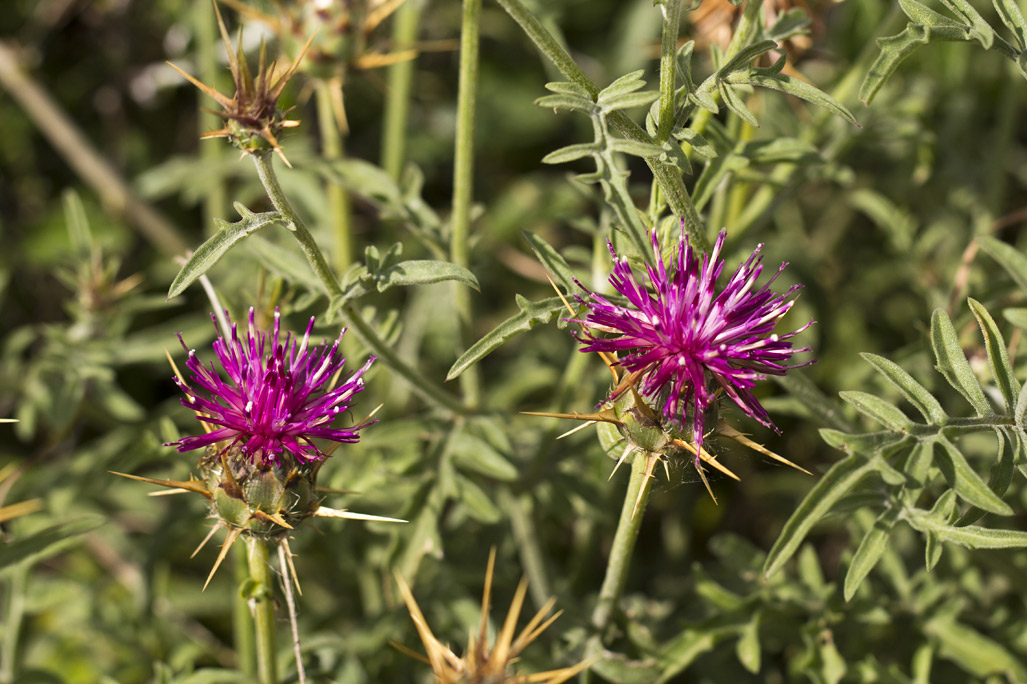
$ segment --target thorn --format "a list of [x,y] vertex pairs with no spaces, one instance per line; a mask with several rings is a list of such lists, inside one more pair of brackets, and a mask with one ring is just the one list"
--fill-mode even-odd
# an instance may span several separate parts
[[619,425],[623,425],[623,421],[616,418],[612,409],[604,409],[602,412],[586,414],[576,412],[572,413],[560,413],[538,412],[524,411],[519,413],[525,415],[559,418],[564,419],[611,423]]
[[232,527],[229,531],[225,541],[221,546],[221,550],[211,571],[201,591],[205,590],[211,580],[230,549],[242,532],[242,528]]
[[704,462],[712,466],[723,474],[737,481],[741,481],[739,477],[710,454],[703,448],[697,453],[695,446],[683,440],[676,439],[671,442],[687,450]]
[[772,459],[796,469],[809,475],[813,475],[811,472],[787,459],[767,449],[763,446],[753,441],[743,434],[736,430],[721,419],[719,420],[715,431],[718,435],[722,435],[731,439],[747,447]]
[[285,553],[284,553],[291,576],[298,595],[302,596],[302,592],[296,570],[292,559],[294,556],[288,543],[288,538],[283,536],[281,543]]
[[182,489],[188,491],[198,493],[210,499],[211,495],[202,481],[198,480],[181,481],[163,480],[127,474],[115,471],[107,471],[113,474],[123,477],[156,485],[165,487]]
[[409,521],[400,519],[359,513],[347,511],[343,509],[333,509],[322,506],[320,506],[313,515],[316,517],[349,519],[371,521],[406,523]]
[[263,522],[271,522],[290,530],[295,528],[283,520],[279,514],[269,514],[259,510],[252,510],[251,516]]
[[572,435],[590,426],[595,424],[596,421],[590,420],[567,431],[555,438],[558,440]]
[[717,504],[717,499],[713,493],[710,485],[703,470],[701,463],[696,459],[695,466],[701,480],[705,486],[715,505]]
[[645,472],[634,507],[632,514],[632,518],[637,514],[650,479],[652,476],[656,462],[661,459],[656,454],[648,453]]
[[190,556],[191,559],[196,556],[199,552],[216,533],[220,529],[224,526],[219,522],[212,527],[210,531],[195,550],[194,550]]
[[608,481],[612,480],[613,476],[624,462],[629,454],[635,447],[633,444],[629,443],[624,450],[618,460],[615,466],[608,479]]

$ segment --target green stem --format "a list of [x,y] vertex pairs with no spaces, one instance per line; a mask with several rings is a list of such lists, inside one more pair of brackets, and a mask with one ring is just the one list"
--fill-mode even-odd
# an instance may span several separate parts
[[275,636],[275,621],[272,599],[272,584],[267,540],[248,534],[247,539],[249,576],[248,580],[250,584],[248,592],[251,603],[256,635],[257,681],[261,684],[275,684],[277,680],[277,670]]
[[[233,638],[238,668],[243,675],[251,679],[256,676],[256,641],[249,606],[246,598],[236,592],[233,601]],[[248,549],[242,545],[235,545],[232,552],[234,556],[234,575],[236,586],[242,586],[249,577],[248,560]]]
[[[272,204],[282,216],[288,228],[296,238],[314,273],[322,283],[332,299],[343,296],[342,289],[315,240],[283,192],[274,170],[270,151],[252,154],[258,175]],[[410,365],[401,359],[363,318],[351,302],[340,307],[340,315],[344,322],[369,349],[387,366],[409,382],[416,392],[428,402],[457,414],[464,414],[469,411],[454,397],[436,386]]]
[[23,562],[10,569],[7,576],[7,609],[4,618],[4,637],[2,647],[0,666],[0,684],[13,684],[18,670],[17,662],[18,656],[18,644],[22,627],[25,605],[25,596],[30,563]]
[[[328,181],[325,187],[329,208],[330,224],[334,240],[333,261],[337,271],[344,272],[348,269],[353,259],[349,196],[345,189],[336,183]],[[343,138],[333,110],[333,88],[341,88],[341,82],[331,80],[319,79],[316,84],[316,96],[318,127],[322,143],[322,154],[325,161],[341,160],[344,155]]]
[[592,617],[592,623],[601,637],[605,633],[613,618],[616,607],[625,586],[632,556],[649,494],[652,478],[646,474],[647,454],[636,452],[632,461],[632,471],[610,553],[606,572]]
[[[215,54],[215,46],[220,44],[215,21],[215,16],[210,10],[210,3],[206,0],[194,0],[193,8],[196,36],[196,57],[200,80],[209,84],[215,84],[222,71],[219,67]],[[214,219],[224,217],[229,209],[225,185],[221,176],[217,175],[213,181],[205,186],[203,206],[205,227],[212,235],[216,228]],[[204,144],[201,140],[200,153],[206,165],[217,168],[226,147],[218,144]],[[222,128],[221,118],[205,106],[198,106],[198,117],[200,128],[205,131]]]
[[[391,65],[388,69],[388,84],[381,155],[383,168],[395,180],[399,180],[405,160],[405,148],[411,96],[416,60],[410,59]],[[406,0],[396,12],[393,27],[392,42],[394,51],[409,49],[416,41],[423,4],[417,0]]]
[[[534,15],[518,0],[496,0],[511,17],[519,24],[541,53],[554,64],[564,77],[585,89],[594,100],[600,90],[583,72],[564,49]],[[660,186],[671,211],[683,219],[692,244],[698,251],[707,252],[710,247],[703,224],[684,185],[679,169],[654,157],[645,159]],[[652,143],[653,139],[622,111],[610,113],[608,119],[619,134],[630,140]]]
[[680,0],[664,0],[662,7],[664,19],[661,50],[659,118],[657,142],[661,144],[669,140],[675,121],[676,60],[681,7]]
[[526,496],[519,496],[506,487],[501,487],[498,491],[498,503],[509,519],[520,557],[529,581],[529,590],[536,608],[541,608],[551,596],[550,585],[543,551],[539,542],[536,525],[531,512],[531,499]]
[[[469,240],[473,186],[474,121],[478,87],[478,66],[480,19],[482,0],[463,0],[456,133],[455,139],[450,258],[453,263],[467,268],[469,264]],[[453,295],[460,326],[461,348],[467,348],[473,332],[473,315],[470,291],[465,285],[453,283]],[[480,403],[481,380],[479,367],[475,364],[460,376],[461,387],[468,405],[475,406]]]

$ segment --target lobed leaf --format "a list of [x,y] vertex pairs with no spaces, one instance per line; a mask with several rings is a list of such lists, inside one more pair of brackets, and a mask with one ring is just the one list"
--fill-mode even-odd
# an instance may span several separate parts
[[994,31],[975,8],[966,0],[940,0],[947,8],[964,19],[970,28],[971,35],[986,49],[991,49],[995,39]]
[[448,262],[432,260],[408,260],[388,267],[379,272],[375,280],[378,291],[383,292],[393,287],[400,286],[427,285],[447,281],[455,281],[468,286],[480,292],[480,286],[475,276],[469,270],[462,266]]
[[901,367],[886,358],[870,353],[862,353],[861,357],[869,363],[917,409],[931,425],[945,425],[949,418],[936,398]]
[[202,244],[190,257],[174,279],[169,289],[168,299],[178,296],[192,283],[216,264],[234,245],[255,232],[269,225],[283,220],[281,215],[277,211],[257,213],[251,212],[239,202],[233,205],[242,218],[239,222],[229,223],[221,219],[215,219],[218,232]]
[[969,364],[958,341],[957,334],[947,313],[939,307],[932,315],[930,335],[937,362],[936,368],[954,388],[958,390],[981,416],[989,415],[993,413],[980,385]]
[[492,352],[512,337],[528,330],[541,323],[548,323],[558,311],[564,309],[563,301],[558,297],[553,297],[537,302],[531,302],[517,294],[516,301],[521,311],[500,324],[476,342],[456,360],[447,375],[447,381],[456,378],[472,365]]
[[878,91],[894,72],[902,61],[922,46],[935,41],[961,42],[970,40],[970,34],[967,28],[952,22],[953,26],[947,24],[932,26],[926,26],[914,23],[908,24],[905,30],[898,35],[877,39],[881,53],[870,67],[860,88],[859,99],[869,105]]

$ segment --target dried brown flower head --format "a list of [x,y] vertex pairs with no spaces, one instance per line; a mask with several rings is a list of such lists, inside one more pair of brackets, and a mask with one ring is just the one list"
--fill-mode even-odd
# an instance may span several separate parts
[[522,651],[553,623],[561,615],[561,610],[547,618],[555,603],[555,599],[548,600],[515,638],[515,630],[527,589],[527,580],[522,580],[517,588],[504,622],[494,644],[490,647],[487,640],[487,627],[495,560],[495,549],[491,550],[487,567],[482,602],[480,629],[477,635],[471,633],[463,657],[457,656],[449,647],[438,640],[432,632],[405,581],[397,574],[396,579],[405,602],[423,643],[427,658],[400,646],[404,652],[430,665],[439,684],[561,684],[591,666],[592,660],[586,660],[569,667],[532,674],[511,674],[510,668]]

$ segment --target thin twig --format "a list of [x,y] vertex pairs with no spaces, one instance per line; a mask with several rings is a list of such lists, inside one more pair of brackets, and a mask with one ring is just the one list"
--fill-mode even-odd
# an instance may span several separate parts
[[289,571],[291,564],[286,555],[285,543],[278,543],[278,554],[282,583],[288,611],[293,640],[293,645],[299,684],[306,684],[305,672],[303,664],[295,603],[293,595]]

